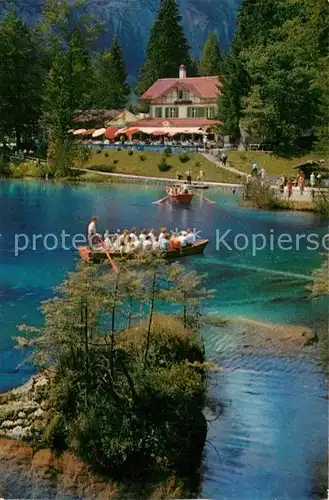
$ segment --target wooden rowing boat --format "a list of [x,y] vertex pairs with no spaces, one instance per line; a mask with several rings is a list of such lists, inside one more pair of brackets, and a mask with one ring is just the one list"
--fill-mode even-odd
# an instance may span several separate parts
[[166,190],[169,200],[175,203],[184,204],[190,204],[192,201],[193,197],[193,193],[190,193],[172,194],[172,188],[168,186]]
[[[173,259],[181,258],[187,256],[194,255],[202,253],[208,244],[210,240],[199,240],[192,245],[178,249],[170,249],[163,253],[163,257],[168,260]],[[93,262],[98,263],[103,261],[107,259],[107,255],[104,249],[100,248],[96,250],[93,249],[88,246],[79,246],[78,249],[80,256],[84,261],[89,262]],[[114,259],[117,259],[123,257],[127,257],[128,254],[122,254],[117,251],[115,252],[109,252],[111,257]],[[129,256],[133,257],[134,253],[128,255]]]

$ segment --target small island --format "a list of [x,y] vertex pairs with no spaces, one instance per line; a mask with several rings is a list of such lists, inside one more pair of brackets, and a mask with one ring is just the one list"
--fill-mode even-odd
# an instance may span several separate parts
[[[219,318],[202,316],[200,304],[212,295],[202,285],[202,279],[193,271],[188,272],[177,264],[169,265],[158,256],[144,255],[122,262],[115,274],[107,262],[102,265],[79,264],[75,272],[70,273],[54,298],[43,303],[44,328],[23,325],[18,328],[25,336],[16,337],[19,347],[33,349],[32,359],[41,372],[22,387],[0,396],[0,425],[1,435],[22,440],[33,450],[33,464],[46,455],[50,457],[55,476],[61,476],[60,459],[68,453],[82,463],[88,477],[93,473],[103,478],[100,489],[107,488],[109,480],[114,488],[135,488],[145,495],[174,477],[174,485],[191,494],[197,493],[198,486],[189,482],[201,465],[201,456],[207,433],[207,425],[203,412],[207,398],[207,378],[211,364],[206,362],[199,328],[203,322],[218,323]],[[179,306],[175,315],[162,313],[159,303]],[[7,462],[11,463],[9,442],[5,440],[2,448],[8,452]],[[81,493],[87,482],[73,485]]]

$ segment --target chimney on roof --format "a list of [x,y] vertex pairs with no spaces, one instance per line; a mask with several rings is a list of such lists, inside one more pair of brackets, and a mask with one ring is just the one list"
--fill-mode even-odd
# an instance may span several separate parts
[[186,78],[186,66],[183,64],[182,64],[179,69],[179,79],[183,79]]

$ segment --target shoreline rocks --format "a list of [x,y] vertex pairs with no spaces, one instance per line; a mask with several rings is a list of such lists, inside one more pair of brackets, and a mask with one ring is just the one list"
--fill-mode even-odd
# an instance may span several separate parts
[[44,397],[49,387],[50,380],[46,374],[42,373],[34,376],[21,386],[0,394],[0,436],[17,439],[28,440],[37,439],[40,434],[40,429],[42,429],[47,420],[47,412],[44,406]]

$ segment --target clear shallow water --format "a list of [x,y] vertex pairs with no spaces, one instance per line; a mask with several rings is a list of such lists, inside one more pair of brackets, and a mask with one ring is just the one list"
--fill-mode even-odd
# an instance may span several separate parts
[[[18,323],[40,323],[39,302],[51,296],[53,287],[60,283],[66,271],[73,268],[76,257],[74,250],[45,251],[39,240],[35,252],[30,247],[18,256],[14,256],[14,233],[26,233],[31,240],[33,233],[61,235],[62,229],[71,234],[84,233],[90,216],[99,215],[101,230],[137,226],[179,228],[193,227],[201,231],[202,237],[210,238],[210,244],[204,255],[184,260],[185,265],[208,275],[207,284],[217,291],[216,298],[207,305],[210,310],[216,310],[222,314],[247,316],[268,322],[313,325],[327,321],[328,300],[310,302],[305,288],[312,271],[321,261],[318,251],[306,251],[305,242],[301,241],[300,250],[287,251],[266,249],[253,256],[250,248],[244,251],[229,250],[222,245],[216,251],[216,229],[222,234],[231,229],[228,244],[241,231],[251,238],[252,233],[277,234],[289,232],[293,237],[298,233],[328,233],[327,225],[314,215],[288,212],[270,213],[241,209],[234,195],[207,191],[204,196],[217,200],[216,206],[195,199],[190,208],[176,207],[166,204],[152,206],[151,202],[164,196],[162,187],[71,185],[19,181],[0,183],[0,256],[1,260],[0,317],[0,390],[19,384],[30,375],[31,369],[23,362],[27,354],[12,349],[12,339]],[[249,358],[238,355],[225,359],[225,349],[220,340],[220,330],[204,334],[209,357],[217,359],[226,369],[215,377],[213,393],[225,406],[224,415],[211,426],[209,436],[217,452],[209,445],[206,450],[206,468],[203,495],[209,498],[238,498],[244,500],[300,499],[309,498],[311,469],[322,457],[326,442],[327,402],[324,398],[323,376],[307,361],[278,359],[261,356]]]

